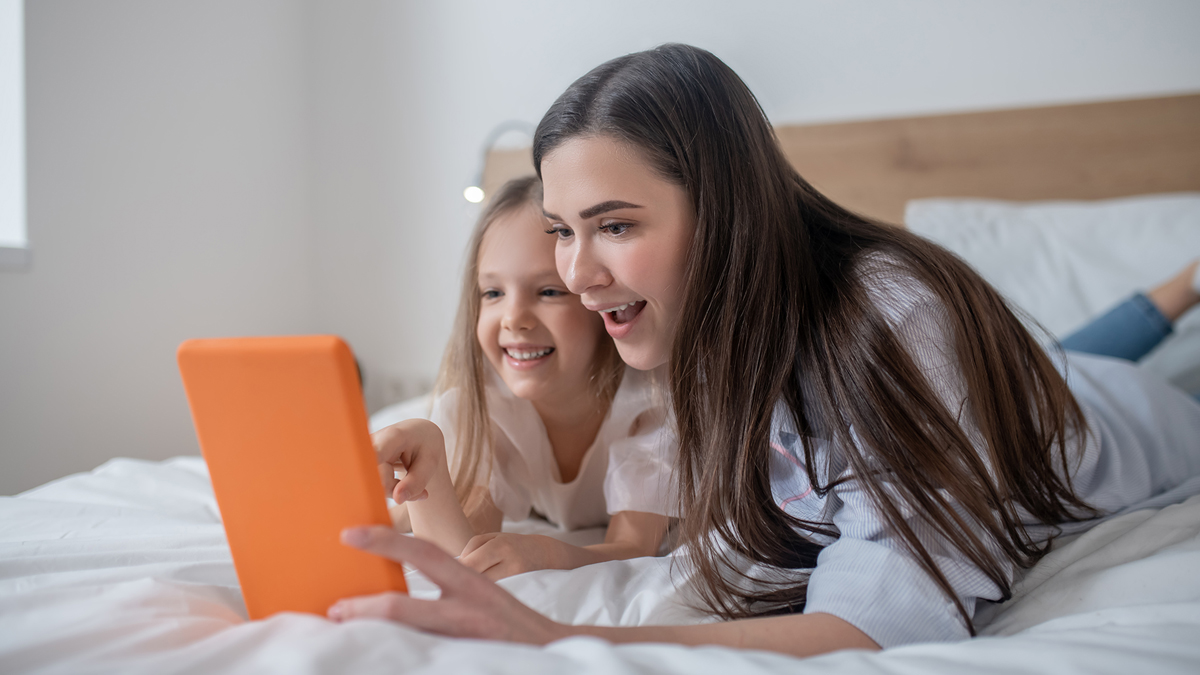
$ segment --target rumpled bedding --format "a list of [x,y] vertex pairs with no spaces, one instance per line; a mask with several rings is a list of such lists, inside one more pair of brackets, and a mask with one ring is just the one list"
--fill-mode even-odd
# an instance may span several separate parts
[[[1060,540],[1054,551],[1021,578],[1009,603],[983,606],[977,614],[981,637],[958,643],[911,645],[875,653],[848,651],[803,660],[762,652],[649,644],[615,646],[593,638],[572,638],[541,647],[441,638],[382,621],[360,621],[339,625],[311,615],[286,614],[248,623],[205,466],[199,457],[182,457],[162,462],[116,459],[89,473],[66,477],[15,497],[0,497],[0,672],[7,673],[563,673],[763,673],[923,673],[1200,672],[1200,499],[1114,518],[1081,535]],[[505,579],[501,584],[533,608],[559,621],[611,625],[692,623],[711,619],[689,606],[689,580],[670,556],[604,563],[569,571],[540,571]],[[434,598],[438,591],[417,572],[408,573],[413,594]],[[520,523],[515,530],[551,532],[546,524]]]

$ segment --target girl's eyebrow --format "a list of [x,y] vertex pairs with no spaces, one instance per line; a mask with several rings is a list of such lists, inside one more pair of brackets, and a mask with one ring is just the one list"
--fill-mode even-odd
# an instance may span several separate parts
[[[579,213],[580,220],[587,220],[607,212],[621,209],[638,208],[642,208],[642,206],[619,200],[609,200],[595,205],[584,210]],[[544,216],[548,219],[555,221],[562,221],[563,219],[559,216],[543,211]]]
[[[544,283],[546,280],[551,279],[561,283],[561,278],[556,269],[551,268],[539,272],[535,272],[522,275],[515,280],[530,283]],[[502,272],[498,272],[491,270],[481,270],[478,275],[478,280],[480,283],[496,281],[497,280],[503,281],[510,277]]]

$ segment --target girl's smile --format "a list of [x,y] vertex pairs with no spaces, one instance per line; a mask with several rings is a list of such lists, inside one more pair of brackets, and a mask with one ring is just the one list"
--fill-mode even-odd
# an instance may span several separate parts
[[521,370],[532,369],[547,362],[555,348],[551,346],[540,346],[524,344],[500,345],[504,353],[506,363],[509,367]]

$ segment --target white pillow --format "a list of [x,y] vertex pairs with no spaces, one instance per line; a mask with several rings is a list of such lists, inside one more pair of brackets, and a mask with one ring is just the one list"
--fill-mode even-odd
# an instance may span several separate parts
[[[1200,256],[1200,193],[1178,193],[1098,201],[1010,202],[974,199],[925,199],[908,202],[905,223],[913,231],[944,246],[963,257],[1016,306],[1020,307],[1056,336],[1062,338],[1138,290],[1147,290],[1157,285]],[[1142,363],[1148,368],[1166,376],[1190,391],[1200,391],[1200,312],[1191,311],[1176,323],[1176,332]]]
[[372,433],[390,425],[409,419],[429,419],[432,405],[432,394],[425,394],[384,408],[371,415],[369,419],[369,428]]

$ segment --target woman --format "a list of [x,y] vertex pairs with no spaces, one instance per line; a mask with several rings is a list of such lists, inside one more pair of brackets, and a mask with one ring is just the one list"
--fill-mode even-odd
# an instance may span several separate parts
[[991,288],[961,261],[925,240],[845,211],[814,190],[788,166],[755,99],[732,71],[708,52],[678,44],[611,60],[577,81],[548,111],[535,137],[534,159],[544,182],[544,206],[557,240],[558,273],[589,309],[600,311],[624,361],[640,370],[666,365],[677,430],[680,535],[707,605],[727,622],[694,626],[610,628],[565,626],[549,621],[420,542],[406,541],[381,528],[347,530],[347,544],[412,563],[444,589],[438,602],[388,595],[345,600],[331,608],[330,617],[386,616],[432,632],[540,643],[578,633],[612,640],[723,644],[802,655],[967,637],[976,601],[1008,598],[1015,569],[1035,563],[1059,528],[1087,527],[1103,515],[1156,498],[1178,499],[1200,488],[1179,480],[1200,474],[1200,408],[1185,396],[1117,361],[1080,357],[1063,364],[1072,386]]

